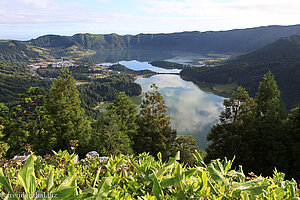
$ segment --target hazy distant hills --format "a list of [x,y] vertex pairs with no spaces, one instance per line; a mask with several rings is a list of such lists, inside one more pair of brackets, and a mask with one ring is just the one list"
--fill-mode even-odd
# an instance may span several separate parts
[[166,34],[149,34],[127,35],[123,36],[115,34],[109,34],[105,35],[99,34],[78,34],[71,36],[47,35],[36,38],[29,41],[29,44],[36,46],[50,48],[68,48],[74,46],[85,49],[99,50],[116,49],[140,49],[163,50],[171,50],[192,52],[199,53],[206,53],[210,52],[221,53],[245,53],[257,49],[273,42],[282,37],[300,34],[300,25],[294,25],[292,26],[270,26],[245,29],[239,29],[227,31],[210,31],[201,33],[197,31],[191,32],[185,32]]
[[270,26],[254,28],[225,31],[193,32],[185,32],[165,34],[149,34],[127,35],[123,36],[115,34],[78,34],[71,36],[47,35],[36,38],[26,42],[7,40],[0,40],[0,59],[11,61],[19,61],[24,62],[40,60],[41,59],[65,57],[74,57],[79,58],[92,56],[105,51],[116,50],[132,50],[136,51],[141,50],[164,51],[179,51],[205,54],[210,53],[241,54],[255,50],[273,42],[282,37],[300,34],[300,25],[294,25],[292,26]]
[[246,87],[250,94],[254,96],[257,91],[258,85],[264,74],[270,71],[274,74],[281,93],[282,98],[289,109],[299,104],[300,100],[300,36],[295,35],[290,37],[282,38],[275,42],[264,47],[247,54],[228,61],[226,63],[216,67],[188,68],[182,70],[181,75],[186,79],[191,80],[197,83],[203,82],[210,83],[219,83],[223,84],[233,82],[235,82],[239,85]]

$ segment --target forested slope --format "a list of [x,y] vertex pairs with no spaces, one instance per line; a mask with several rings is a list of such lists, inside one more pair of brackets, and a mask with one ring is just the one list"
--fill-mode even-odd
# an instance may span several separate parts
[[19,95],[25,93],[29,87],[33,87],[35,86],[42,87],[46,89],[50,88],[51,83],[50,80],[45,79],[41,79],[38,77],[32,75],[28,66],[22,64],[11,62],[0,60],[0,102],[10,104],[12,104],[18,99]]
[[202,82],[209,83],[217,83],[224,84],[234,82],[242,86],[247,88],[251,96],[254,96],[257,91],[258,85],[262,79],[262,75],[270,71],[274,74],[280,90],[282,99],[288,108],[291,108],[299,105],[300,97],[300,51],[300,36],[295,35],[290,37],[280,39],[277,41],[260,49],[228,61],[224,64],[214,67],[190,68],[184,68],[181,72],[181,76],[186,79],[198,83]]

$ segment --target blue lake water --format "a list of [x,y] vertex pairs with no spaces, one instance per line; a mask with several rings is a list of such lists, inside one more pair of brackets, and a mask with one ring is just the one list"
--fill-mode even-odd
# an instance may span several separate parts
[[[158,74],[160,75],[155,75],[149,78],[137,78],[136,83],[140,84],[144,93],[150,89],[150,85],[154,83],[159,87],[159,91],[163,96],[166,103],[168,113],[171,118],[172,127],[177,130],[179,135],[192,135],[197,142],[199,147],[204,150],[207,146],[207,142],[206,137],[209,130],[218,120],[220,114],[223,109],[223,102],[224,98],[211,93],[202,91],[199,87],[192,83],[184,80],[178,75],[170,75]],[[177,73],[181,70],[176,69],[172,70],[168,70],[155,67],[145,62],[141,62],[135,60],[131,61],[125,61],[117,62],[129,68],[135,70],[149,69],[158,72],[166,72]],[[106,63],[107,65],[112,63]]]

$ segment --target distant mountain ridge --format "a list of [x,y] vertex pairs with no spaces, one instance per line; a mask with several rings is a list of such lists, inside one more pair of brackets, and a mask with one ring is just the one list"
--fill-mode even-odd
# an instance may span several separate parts
[[259,82],[262,81],[263,75],[270,71],[274,74],[276,80],[279,88],[281,91],[281,97],[288,108],[292,108],[300,104],[300,48],[300,35],[294,35],[289,37],[279,39],[275,42],[264,47],[249,53],[227,61],[227,62],[216,67],[188,68],[184,68],[181,72],[181,76],[188,80],[194,81],[195,83],[199,83],[203,82],[208,83],[217,83],[224,84],[234,82],[246,88],[253,97],[256,94]]
[[78,58],[89,57],[105,51],[116,50],[129,50],[134,51],[147,50],[161,52],[163,51],[168,52],[186,52],[202,54],[215,53],[239,55],[255,50],[273,42],[283,37],[287,37],[293,35],[300,35],[300,25],[293,25],[291,26],[271,26],[243,29],[238,29],[226,31],[210,31],[201,33],[197,31],[162,34],[147,34],[129,35],[107,34],[76,34],[72,36],[46,35],[27,41],[0,40],[0,59],[9,61],[26,62],[31,62],[53,58],[67,57],[74,58]]
[[29,44],[36,46],[50,48],[67,48],[75,45],[84,49],[100,50],[115,49],[141,49],[164,50],[187,51],[187,52],[204,53],[212,52],[221,53],[243,53],[255,50],[273,42],[274,42],[280,38],[300,34],[300,25],[294,25],[290,26],[268,26],[244,29],[237,29],[226,31],[209,31],[201,33],[197,31],[189,32],[184,32],[165,34],[147,34],[129,35],[107,34],[76,34],[72,36],[46,35],[28,41]]

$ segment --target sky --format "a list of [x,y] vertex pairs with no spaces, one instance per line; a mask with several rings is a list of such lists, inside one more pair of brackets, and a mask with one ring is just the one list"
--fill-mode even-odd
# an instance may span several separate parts
[[300,0],[0,0],[0,39],[7,39],[28,40],[39,36],[48,34],[71,35],[78,33],[87,33],[102,34],[115,33],[123,35],[127,34],[150,33],[164,33],[188,31],[216,31],[272,25],[287,25],[300,24]]

